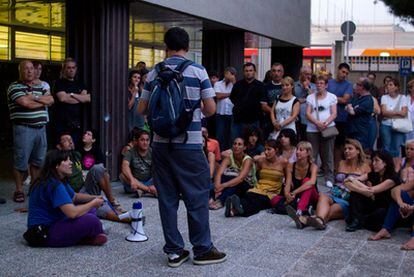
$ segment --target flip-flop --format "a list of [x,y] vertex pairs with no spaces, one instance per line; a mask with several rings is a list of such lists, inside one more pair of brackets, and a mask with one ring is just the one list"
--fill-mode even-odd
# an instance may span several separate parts
[[292,206],[288,205],[286,205],[286,211],[288,216],[295,222],[297,230],[298,229],[303,229],[304,227],[303,223],[300,221],[299,217],[296,212],[296,211]]
[[321,217],[318,216],[314,217],[312,216],[308,218],[308,224],[318,230],[322,230],[326,229],[326,225],[324,221]]

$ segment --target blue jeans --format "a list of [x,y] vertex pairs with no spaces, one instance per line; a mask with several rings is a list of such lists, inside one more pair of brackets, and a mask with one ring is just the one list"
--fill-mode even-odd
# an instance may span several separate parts
[[233,116],[231,115],[221,115],[217,114],[216,117],[216,135],[217,139],[219,142],[220,146],[220,150],[223,151],[231,148],[232,144],[231,138],[232,122]]
[[258,128],[260,127],[260,123],[259,121],[255,121],[255,122],[247,124],[243,123],[237,123],[233,122],[232,129],[232,141],[234,141],[234,139],[239,137],[244,138],[245,133],[246,129],[252,128],[253,127]]
[[390,126],[382,124],[380,126],[380,134],[382,142],[383,149],[384,151],[389,152],[392,157],[400,157],[401,153],[400,154],[401,146],[404,144],[405,140],[405,134],[400,132],[394,131],[391,126]]
[[[217,200],[220,200],[222,204],[224,204],[227,198],[235,194],[240,197],[246,193],[251,187],[246,181],[244,181],[232,187],[225,188],[222,192],[217,198]],[[223,175],[220,182],[224,183],[230,181],[230,180],[235,178],[236,177],[225,176]]]
[[208,207],[210,183],[210,174],[207,160],[202,150],[161,149],[154,147],[152,153],[154,176],[153,174],[154,181],[158,194],[158,199],[160,214],[164,236],[166,243],[163,249],[166,254],[174,253],[180,255],[184,248],[184,242],[177,226],[177,211],[181,194],[187,210],[188,225],[190,241],[193,246],[193,251],[195,256],[203,254],[211,250],[212,246],[209,223],[209,207]]
[[[401,215],[399,211],[399,207],[397,203],[393,200],[388,209],[388,211],[384,221],[383,228],[384,228],[389,232],[391,232],[394,226],[399,219],[401,219]],[[402,190],[401,193],[401,197],[404,203],[406,203],[410,205],[414,205],[414,200],[412,199],[411,198],[407,192]],[[412,231],[410,236],[414,237],[414,231]],[[410,217],[412,221],[413,219],[413,215],[411,215]]]

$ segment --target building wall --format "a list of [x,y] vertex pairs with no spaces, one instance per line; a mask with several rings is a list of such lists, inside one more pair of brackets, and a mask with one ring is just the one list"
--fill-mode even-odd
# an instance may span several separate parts
[[306,46],[310,44],[310,0],[292,0],[288,1],[276,0],[263,0],[251,1],[229,0],[224,1],[220,0],[211,0],[207,1],[203,0],[141,0],[145,2],[161,6],[221,23],[256,33],[275,39],[300,46]]

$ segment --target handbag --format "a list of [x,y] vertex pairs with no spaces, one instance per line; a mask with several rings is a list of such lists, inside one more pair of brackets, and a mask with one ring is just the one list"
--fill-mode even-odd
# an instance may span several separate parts
[[[405,117],[401,118],[395,118],[391,119],[391,125],[393,130],[399,132],[404,133],[408,133],[412,131],[413,131],[413,129],[410,112],[408,111],[407,110],[407,114]],[[401,110],[402,106],[402,100],[400,100],[404,97],[400,95],[399,98],[398,102],[395,108],[394,107],[394,111],[398,111]]]
[[[328,139],[336,136],[340,133],[339,132],[335,126],[330,126],[332,127],[327,127],[327,128],[321,131],[320,131],[322,138]],[[316,116],[318,121],[320,120],[319,117],[319,111],[318,104],[317,93],[315,93],[316,112]]]

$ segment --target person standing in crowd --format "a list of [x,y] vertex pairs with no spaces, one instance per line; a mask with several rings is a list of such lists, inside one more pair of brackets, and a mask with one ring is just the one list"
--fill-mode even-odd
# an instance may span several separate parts
[[385,76],[383,80],[383,84],[382,87],[379,88],[379,93],[378,97],[379,99],[384,95],[388,94],[388,82],[393,79],[393,77],[389,75],[388,75],[386,76]]
[[348,122],[347,118],[348,114],[345,108],[349,101],[352,97],[353,89],[352,84],[346,79],[349,74],[350,70],[350,66],[346,63],[341,63],[338,67],[336,78],[328,80],[328,84],[327,91],[335,95],[336,95],[338,103],[337,104],[337,116],[335,120],[335,125],[339,132],[335,139],[335,146],[334,155],[335,169],[337,168],[338,164],[341,159],[341,154],[343,151],[343,147],[347,132]]
[[398,118],[402,118],[406,116],[408,111],[407,105],[407,101],[406,96],[400,93],[400,86],[398,80],[394,79],[390,79],[387,84],[387,88],[388,94],[381,96],[381,107],[382,121],[380,127],[380,133],[382,144],[382,149],[387,152],[391,154],[394,160],[395,165],[400,164],[401,160],[401,147],[405,142],[405,134],[393,129],[392,124],[392,119]]
[[210,81],[212,85],[213,89],[215,85],[220,79],[220,77],[218,73],[219,72],[214,71],[210,71],[208,75],[209,75]]
[[141,74],[136,70],[132,70],[129,74],[129,79],[128,77],[129,83],[128,90],[129,94],[128,99],[128,127],[130,132],[134,127],[142,129],[144,126],[145,121],[144,116],[138,113],[137,110],[139,99],[141,92],[139,85],[141,81]]
[[272,109],[273,105],[282,93],[283,89],[282,81],[284,74],[284,66],[280,63],[273,63],[271,69],[271,80],[265,83],[266,92],[263,99],[261,101],[262,108],[265,113],[264,115],[262,127],[265,140],[267,139],[270,133],[274,131],[274,127],[272,123],[271,114],[275,111]]
[[[184,70],[184,85],[191,80],[192,101],[195,108],[192,121],[187,130],[187,141],[184,135],[175,138],[171,141],[167,138],[162,138],[155,132],[152,147],[152,154],[154,181],[158,194],[158,200],[165,241],[164,251],[168,256],[168,266],[177,267],[189,259],[189,251],[184,249],[184,241],[177,227],[177,211],[180,198],[185,202],[188,217],[190,240],[193,245],[194,258],[193,263],[199,265],[203,265],[222,262],[226,261],[226,254],[218,251],[213,245],[210,234],[208,200],[209,202],[210,174],[208,165],[202,149],[202,137],[200,120],[202,111],[205,116],[215,115],[216,106],[214,100],[215,93],[212,87],[205,69],[201,65],[193,63]],[[172,27],[165,33],[164,40],[167,50],[167,58],[163,62],[172,69],[186,61],[185,56],[189,49],[189,35],[184,29],[177,27]],[[149,73],[138,108],[140,113],[144,113],[148,107],[148,103],[152,90],[153,81],[156,77],[156,71],[154,70]]]
[[138,62],[137,62],[135,67],[138,72],[142,70],[142,69],[146,69],[146,63],[144,61],[140,61]]
[[376,74],[374,72],[370,72],[367,74],[367,78],[371,86],[370,92],[373,97],[378,98],[379,96],[379,89],[375,84],[376,78]]
[[66,58],[62,64],[62,77],[56,81],[54,89],[57,101],[55,110],[56,130],[57,136],[63,133],[69,133],[72,137],[75,144],[79,142],[78,140],[82,137],[83,127],[82,109],[84,104],[91,102],[91,96],[87,91],[83,83],[82,83],[76,79],[77,68],[77,64],[75,60],[71,58]]
[[41,63],[38,61],[32,61],[34,68],[34,70],[35,78],[33,82],[36,84],[41,86],[43,90],[49,93],[50,95],[50,86],[47,82],[40,80],[41,74],[42,76],[43,67],[42,63]]
[[[103,205],[103,201],[102,197],[89,195],[80,193],[75,193],[67,181],[67,179],[72,173],[72,164],[68,152],[57,150],[51,150],[46,156],[45,164],[40,174],[39,178],[30,188],[30,194],[28,214],[28,230],[24,235],[30,246],[57,247],[65,247],[79,244],[94,245],[102,245],[107,242],[107,238],[103,231],[102,224],[95,214],[95,210]],[[42,230],[47,232],[47,238],[41,237]]]
[[234,105],[233,110],[233,117],[232,136],[233,140],[237,137],[242,137],[245,129],[252,127],[259,127],[263,112],[261,102],[266,93],[265,87],[262,82],[255,79],[256,71],[256,66],[251,62],[244,64],[243,69],[244,75],[244,79],[237,81],[234,85],[230,97],[230,99]]
[[294,80],[290,77],[286,77],[282,79],[282,84],[283,88],[282,93],[278,98],[278,99],[273,102],[272,111],[270,115],[274,129],[270,135],[275,140],[282,129],[289,129],[293,130],[296,135],[296,119],[299,114],[300,110],[300,104],[296,97],[293,95],[294,91]]
[[[414,79],[407,83],[407,88],[408,92],[407,97],[407,101],[408,111],[410,114],[411,120],[412,122],[413,128],[414,126]],[[413,130],[413,131],[410,132],[406,134],[406,140],[410,140],[414,139],[414,132],[414,127]]]
[[321,166],[325,176],[325,182],[326,186],[331,187],[333,186],[334,176],[334,145],[335,137],[334,135],[326,137],[322,137],[322,131],[328,128],[336,126],[334,121],[337,115],[337,97],[326,90],[327,86],[327,78],[321,75],[317,77],[316,85],[317,92],[307,96],[307,109],[306,114],[308,122],[307,129],[307,139],[312,144],[313,152],[313,158],[316,162],[319,154],[322,162]]
[[312,74],[312,69],[308,66],[303,66],[300,71],[299,80],[295,82],[294,89],[294,93],[295,97],[299,100],[300,106],[300,120],[296,126],[299,126],[298,130],[299,140],[304,141],[306,140],[306,130],[307,126],[306,111],[306,97],[316,91],[316,87],[314,83],[311,82]]
[[358,79],[355,85],[355,93],[349,104],[347,104],[346,109],[348,113],[348,137],[358,140],[361,144],[364,150],[368,149],[372,150],[369,139],[370,138],[369,134],[371,125],[372,115],[374,111],[374,105],[373,98],[370,93],[371,85],[367,78],[362,77]]
[[16,189],[13,195],[14,202],[25,202],[25,197],[23,191],[23,182],[29,168],[32,180],[36,179],[45,158],[47,148],[46,127],[48,120],[47,107],[54,103],[53,98],[48,91],[43,90],[42,85],[34,83],[35,77],[35,70],[32,61],[24,60],[19,63],[19,80],[13,83],[9,86],[7,91],[8,105],[13,128],[13,162],[14,166],[13,173],[15,179]]
[[217,104],[216,117],[216,137],[219,142],[221,150],[222,151],[230,149],[231,145],[231,132],[233,117],[232,112],[233,106],[234,106],[229,97],[231,93],[233,86],[237,82],[236,76],[237,72],[235,68],[231,67],[227,67],[224,71],[224,79],[218,82],[214,85],[214,89],[216,93]]

